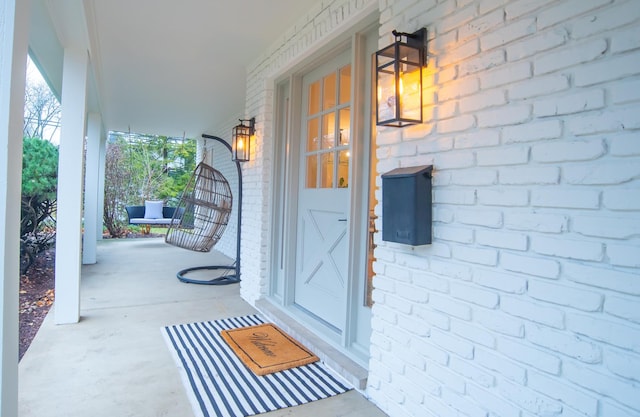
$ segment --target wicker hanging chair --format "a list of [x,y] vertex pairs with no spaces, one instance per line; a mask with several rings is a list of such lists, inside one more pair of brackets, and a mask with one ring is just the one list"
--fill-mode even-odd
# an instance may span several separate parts
[[165,238],[166,243],[192,251],[209,252],[221,237],[228,223],[233,203],[232,193],[228,181],[220,172],[201,161],[194,171],[184,191],[176,209]]

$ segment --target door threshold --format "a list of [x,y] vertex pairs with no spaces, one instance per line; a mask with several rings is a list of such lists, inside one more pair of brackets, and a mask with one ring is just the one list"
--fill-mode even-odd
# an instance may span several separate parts
[[283,310],[278,306],[269,300],[263,298],[256,302],[255,307],[267,318],[273,322],[316,354],[320,360],[354,386],[357,390],[362,392],[366,389],[368,370],[363,367],[343,353],[301,324]]

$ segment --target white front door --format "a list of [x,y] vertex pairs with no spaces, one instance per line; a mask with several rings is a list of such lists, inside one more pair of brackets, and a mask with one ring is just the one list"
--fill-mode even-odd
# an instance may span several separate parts
[[297,262],[295,278],[294,299],[295,304],[339,333],[344,331],[348,289],[349,248],[350,242],[349,230],[350,186],[350,155],[351,110],[352,104],[350,51],[346,51],[302,78],[302,99],[300,157],[300,178],[298,194],[298,213]]
[[352,35],[349,40],[337,45],[331,57],[321,56],[322,63],[296,69],[277,85],[276,102],[274,170],[271,254],[270,299],[281,306],[295,319],[365,367],[368,363],[371,326],[370,262],[367,258],[370,238],[369,226],[370,192],[373,199],[375,163],[370,162],[370,155],[374,155],[371,108],[372,56],[377,48],[378,26],[374,22],[370,27]]

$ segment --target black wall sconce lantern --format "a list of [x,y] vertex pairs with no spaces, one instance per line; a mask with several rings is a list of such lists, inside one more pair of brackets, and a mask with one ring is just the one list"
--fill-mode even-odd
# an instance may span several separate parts
[[[250,119],[240,119],[240,124],[235,126],[232,131],[232,160],[234,161],[245,162],[250,160],[250,148],[251,138],[255,133],[255,116]],[[248,125],[243,124],[248,121]]]
[[376,52],[376,88],[377,92],[376,109],[376,121],[378,126],[384,126],[403,127],[409,125],[422,123],[422,68],[426,65],[427,49],[427,29],[423,28],[413,33],[392,32],[395,37],[394,43]]

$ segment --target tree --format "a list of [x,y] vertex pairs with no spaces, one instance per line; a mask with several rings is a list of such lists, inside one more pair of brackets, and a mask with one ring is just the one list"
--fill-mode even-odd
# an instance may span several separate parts
[[22,191],[21,202],[21,265],[23,274],[31,264],[36,254],[48,247],[53,243],[55,235],[55,221],[58,163],[58,150],[56,146],[45,140],[38,138],[24,138],[23,145]]
[[168,152],[167,148],[169,139],[165,136],[144,136],[137,140],[129,142],[128,151],[129,163],[134,174],[132,178],[137,184],[139,197],[141,201],[159,198],[157,191],[161,186],[165,179],[168,171]]
[[162,136],[112,132],[110,138],[110,143],[117,143],[121,144],[122,163],[129,170],[130,180],[136,191],[129,196],[130,203],[139,204],[150,199],[158,199],[169,200],[180,195],[195,166],[196,144],[194,140]]
[[167,165],[167,174],[164,180],[158,189],[157,193],[159,198],[167,200],[180,197],[195,168],[196,148],[196,142],[192,140],[175,141],[168,147],[167,160],[170,161]]
[[124,149],[126,145],[121,142],[116,142],[107,144],[105,163],[105,185],[104,208],[103,221],[111,237],[119,237],[123,235],[125,231],[125,224],[124,217],[125,207],[128,203],[128,197],[133,190],[130,172],[127,167],[125,153]]
[[125,233],[125,206],[130,205],[141,205],[146,200],[161,199],[168,203],[180,196],[195,166],[196,145],[195,141],[182,138],[173,138],[165,136],[146,135],[116,132],[111,132],[106,154],[104,222],[111,236],[118,237]]
[[28,81],[25,90],[24,124],[23,137],[40,138],[51,141],[55,136],[59,126],[61,110],[60,103],[46,83],[42,80],[35,77],[28,77]]

